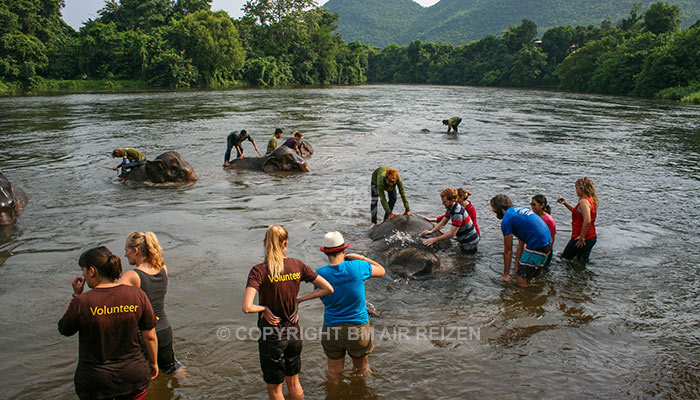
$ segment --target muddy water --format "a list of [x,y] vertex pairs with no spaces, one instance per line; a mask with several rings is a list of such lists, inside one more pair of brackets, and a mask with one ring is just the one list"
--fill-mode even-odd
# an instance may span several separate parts
[[[700,397],[700,333],[698,263],[700,204],[700,120],[697,107],[635,99],[521,90],[422,86],[365,86],[345,88],[127,94],[96,94],[0,99],[0,169],[33,197],[16,228],[4,232],[0,246],[0,383],[9,398],[75,398],[72,380],[77,360],[77,337],[60,337],[55,326],[71,297],[70,279],[79,272],[76,259],[84,249],[104,243],[123,258],[123,238],[127,232],[151,230],[159,237],[171,276],[166,304],[175,335],[175,351],[188,368],[189,380],[180,383],[162,374],[152,385],[148,398],[264,398],[266,393],[259,369],[256,343],[247,333],[256,319],[239,311],[247,273],[263,256],[262,240],[267,224],[282,224],[290,231],[290,254],[316,269],[326,263],[318,249],[325,231],[341,230],[357,252],[368,251],[369,176],[378,165],[396,166],[404,180],[413,211],[431,216],[443,213],[438,191],[460,185],[472,191],[483,238],[476,256],[462,257],[449,250],[440,253],[445,269],[423,280],[377,279],[368,282],[367,298],[383,315],[374,321],[376,350],[371,357],[373,376],[364,382],[347,373],[338,392],[324,386],[325,359],[318,339],[305,341],[301,379],[308,398],[531,398]],[[527,290],[501,282],[502,235],[487,200],[502,192],[524,207],[535,193],[575,201],[574,180],[590,175],[599,190],[598,241],[587,269],[571,268],[555,259],[549,273]],[[247,128],[262,150],[275,127],[301,130],[316,149],[309,174],[287,175],[221,170],[226,133]],[[193,165],[201,181],[185,187],[154,187],[118,184],[106,166],[116,165],[107,152],[126,145],[140,148],[150,157],[176,149]],[[553,205],[553,214],[559,228],[554,251],[561,251],[570,233],[570,216],[563,206]],[[302,305],[301,326],[312,328],[322,325],[322,304],[314,301]],[[462,115],[461,134],[454,138],[442,134],[441,119]],[[435,134],[419,133],[425,127]]]

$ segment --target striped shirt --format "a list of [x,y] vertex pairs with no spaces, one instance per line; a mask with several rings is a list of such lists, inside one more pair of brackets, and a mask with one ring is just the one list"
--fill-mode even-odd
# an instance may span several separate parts
[[456,237],[462,246],[475,245],[479,240],[479,236],[466,210],[456,201],[451,210],[448,210],[444,216],[444,218],[452,219],[451,220],[452,225],[459,228],[457,232]]

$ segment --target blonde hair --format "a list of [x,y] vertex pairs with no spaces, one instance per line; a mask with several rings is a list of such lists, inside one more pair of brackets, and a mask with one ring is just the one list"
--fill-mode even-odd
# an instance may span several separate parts
[[470,195],[472,195],[472,192],[468,191],[467,190],[463,188],[458,188],[457,191],[458,197],[460,197],[466,200],[467,200]]
[[150,266],[158,270],[162,269],[164,265],[164,261],[162,255],[162,249],[154,233],[150,232],[143,233],[141,232],[132,232],[126,236],[126,247],[133,249],[138,249],[141,254],[145,257]]
[[284,250],[284,242],[288,240],[288,232],[284,227],[277,225],[270,225],[267,230],[264,241],[265,247],[265,263],[266,263],[271,276],[274,278],[282,274],[284,270],[284,261],[285,257]]
[[598,198],[596,190],[592,180],[587,177],[583,177],[576,180],[575,185],[576,187],[580,188],[584,195],[591,198],[596,207],[598,206]]
[[451,201],[452,200],[456,200],[458,195],[458,191],[456,189],[452,188],[448,188],[443,190],[440,194],[441,198],[444,198]]

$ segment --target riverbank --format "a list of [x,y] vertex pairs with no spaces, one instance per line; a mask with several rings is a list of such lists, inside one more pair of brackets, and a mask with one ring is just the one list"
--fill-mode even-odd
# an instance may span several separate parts
[[86,93],[100,91],[133,91],[154,90],[145,81],[129,80],[100,79],[94,80],[62,80],[34,78],[28,87],[20,83],[12,82],[0,81],[0,96],[19,96],[43,94],[80,93]]

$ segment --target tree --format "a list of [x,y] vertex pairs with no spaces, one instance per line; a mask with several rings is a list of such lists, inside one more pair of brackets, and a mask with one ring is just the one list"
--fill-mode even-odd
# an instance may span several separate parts
[[668,4],[662,1],[660,1],[650,5],[649,9],[643,14],[644,21],[643,23],[643,27],[645,31],[657,34],[678,32],[680,29],[681,20],[680,19],[680,9],[678,6]]
[[107,0],[104,7],[98,11],[99,16],[98,21],[105,24],[114,23],[119,31],[140,29],[145,31],[149,31],[155,28],[166,25],[173,11],[171,5],[170,0]]
[[239,40],[239,34],[232,21],[224,11],[213,12],[206,10],[201,10],[174,22],[169,30],[169,35],[172,46],[179,51],[184,51],[185,59],[189,59],[197,69],[203,84],[210,86],[216,86],[234,80],[236,72],[242,68],[245,60],[245,52]]
[[248,0],[243,8],[245,15],[251,17],[256,21],[263,25],[280,22],[286,16],[296,12],[301,12],[309,8],[316,7],[318,3],[314,0]]
[[619,22],[617,26],[620,30],[627,31],[639,31],[642,27],[641,22],[642,16],[638,14],[642,7],[641,3],[635,3],[632,9],[628,18],[623,19]]

